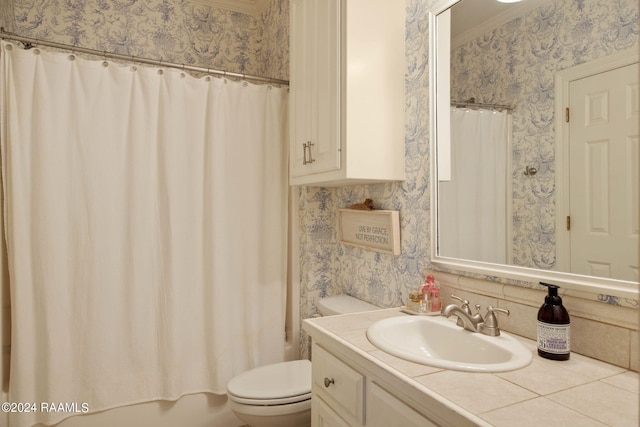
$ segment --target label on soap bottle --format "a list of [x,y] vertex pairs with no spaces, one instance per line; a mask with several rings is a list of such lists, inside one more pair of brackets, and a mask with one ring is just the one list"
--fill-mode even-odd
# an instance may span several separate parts
[[570,352],[570,324],[551,324],[539,321],[538,320],[537,327],[538,349],[549,353],[558,354],[565,354]]

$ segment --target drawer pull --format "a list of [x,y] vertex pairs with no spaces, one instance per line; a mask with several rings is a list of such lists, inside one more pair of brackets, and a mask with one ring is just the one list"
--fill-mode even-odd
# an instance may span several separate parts
[[326,377],[324,379],[324,384],[327,389],[330,385],[335,383],[334,379],[332,378],[330,379]]

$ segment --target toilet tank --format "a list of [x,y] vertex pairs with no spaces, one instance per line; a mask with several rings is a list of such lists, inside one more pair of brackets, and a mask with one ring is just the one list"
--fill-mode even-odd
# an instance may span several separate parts
[[343,294],[340,295],[331,296],[320,299],[318,303],[318,310],[322,316],[327,316],[331,315],[352,313],[375,310],[379,310],[381,308],[351,296]]

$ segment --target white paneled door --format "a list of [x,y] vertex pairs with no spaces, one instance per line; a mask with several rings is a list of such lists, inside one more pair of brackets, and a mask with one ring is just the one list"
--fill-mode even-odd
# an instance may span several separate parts
[[638,281],[638,252],[639,214],[638,210],[639,130],[638,63],[573,81],[570,85],[570,157],[571,179],[570,187],[571,237],[571,272],[586,275],[633,281]]

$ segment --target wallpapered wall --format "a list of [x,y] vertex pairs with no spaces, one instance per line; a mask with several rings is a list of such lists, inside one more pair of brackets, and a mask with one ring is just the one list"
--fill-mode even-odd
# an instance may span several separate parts
[[[452,99],[463,100],[475,97],[477,102],[513,104],[517,107],[513,113],[513,175],[513,264],[530,267],[548,269],[554,267],[556,258],[555,243],[555,113],[555,72],[627,49],[638,46],[638,0],[591,1],[557,0],[535,9],[527,14],[454,49],[452,56]],[[522,174],[527,165],[538,168],[538,173],[533,179]]]
[[258,18],[245,14],[198,5],[187,0],[76,0],[72,2],[61,0],[13,0],[13,21],[4,19],[6,28],[20,35],[99,50],[221,70],[284,79],[288,79],[288,0],[272,0]]

